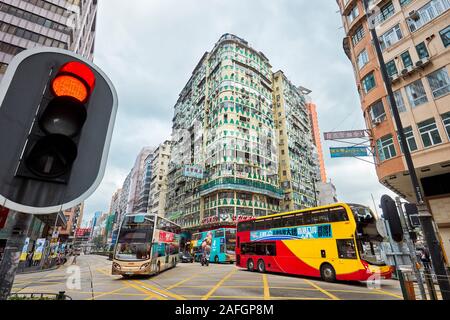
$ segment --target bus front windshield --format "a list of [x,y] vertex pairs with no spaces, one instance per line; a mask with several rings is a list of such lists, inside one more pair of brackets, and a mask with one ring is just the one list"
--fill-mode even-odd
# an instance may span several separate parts
[[373,265],[385,265],[385,262],[382,257],[382,246],[383,238],[379,233],[376,224],[377,220],[370,208],[357,205],[351,205],[352,210],[357,224],[357,243],[358,249],[361,259]]
[[153,235],[154,221],[154,217],[150,216],[130,216],[125,218],[119,233],[117,246],[115,256],[116,259],[126,261],[142,261],[150,259],[151,255],[151,244]]

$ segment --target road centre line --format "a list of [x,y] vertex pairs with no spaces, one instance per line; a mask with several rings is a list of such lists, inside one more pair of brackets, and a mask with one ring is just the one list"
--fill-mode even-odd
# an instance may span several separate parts
[[334,300],[340,300],[340,299],[326,290],[320,287],[311,281],[306,279],[303,279],[304,281],[320,291],[324,294],[333,299]]

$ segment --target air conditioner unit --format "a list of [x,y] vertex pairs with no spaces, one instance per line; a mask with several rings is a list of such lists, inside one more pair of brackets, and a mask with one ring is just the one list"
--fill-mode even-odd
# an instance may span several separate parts
[[409,13],[409,18],[414,21],[418,21],[420,18],[420,14],[416,11],[414,10]]
[[427,58],[424,58],[416,62],[415,66],[418,67],[424,67],[427,63],[428,65],[429,59],[430,58],[425,57]]
[[379,119],[374,119],[372,122],[374,126],[377,126],[381,124],[382,123],[382,119],[378,118]]

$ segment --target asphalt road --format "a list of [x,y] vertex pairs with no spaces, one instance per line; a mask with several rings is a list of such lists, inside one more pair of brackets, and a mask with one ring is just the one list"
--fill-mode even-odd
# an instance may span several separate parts
[[394,300],[403,299],[399,283],[394,280],[382,280],[381,286],[372,288],[365,283],[328,283],[315,279],[272,274],[262,274],[239,269],[232,265],[218,265],[212,264],[208,267],[201,267],[199,263],[187,264],[178,264],[176,268],[164,272],[157,276],[126,279],[111,275],[111,262],[106,257],[91,255],[77,257],[77,265],[71,265],[72,259],[64,266],[56,270],[46,272],[22,275],[17,275],[12,293],[56,293],[63,291],[74,300],[206,300],[230,300],[237,299],[260,300],[285,300],[289,299],[302,300]]

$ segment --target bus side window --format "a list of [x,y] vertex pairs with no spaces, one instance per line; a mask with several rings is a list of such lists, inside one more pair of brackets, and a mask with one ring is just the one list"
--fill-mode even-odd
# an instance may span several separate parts
[[338,254],[340,259],[357,259],[355,244],[353,239],[339,239],[341,240],[336,240],[337,242]]

